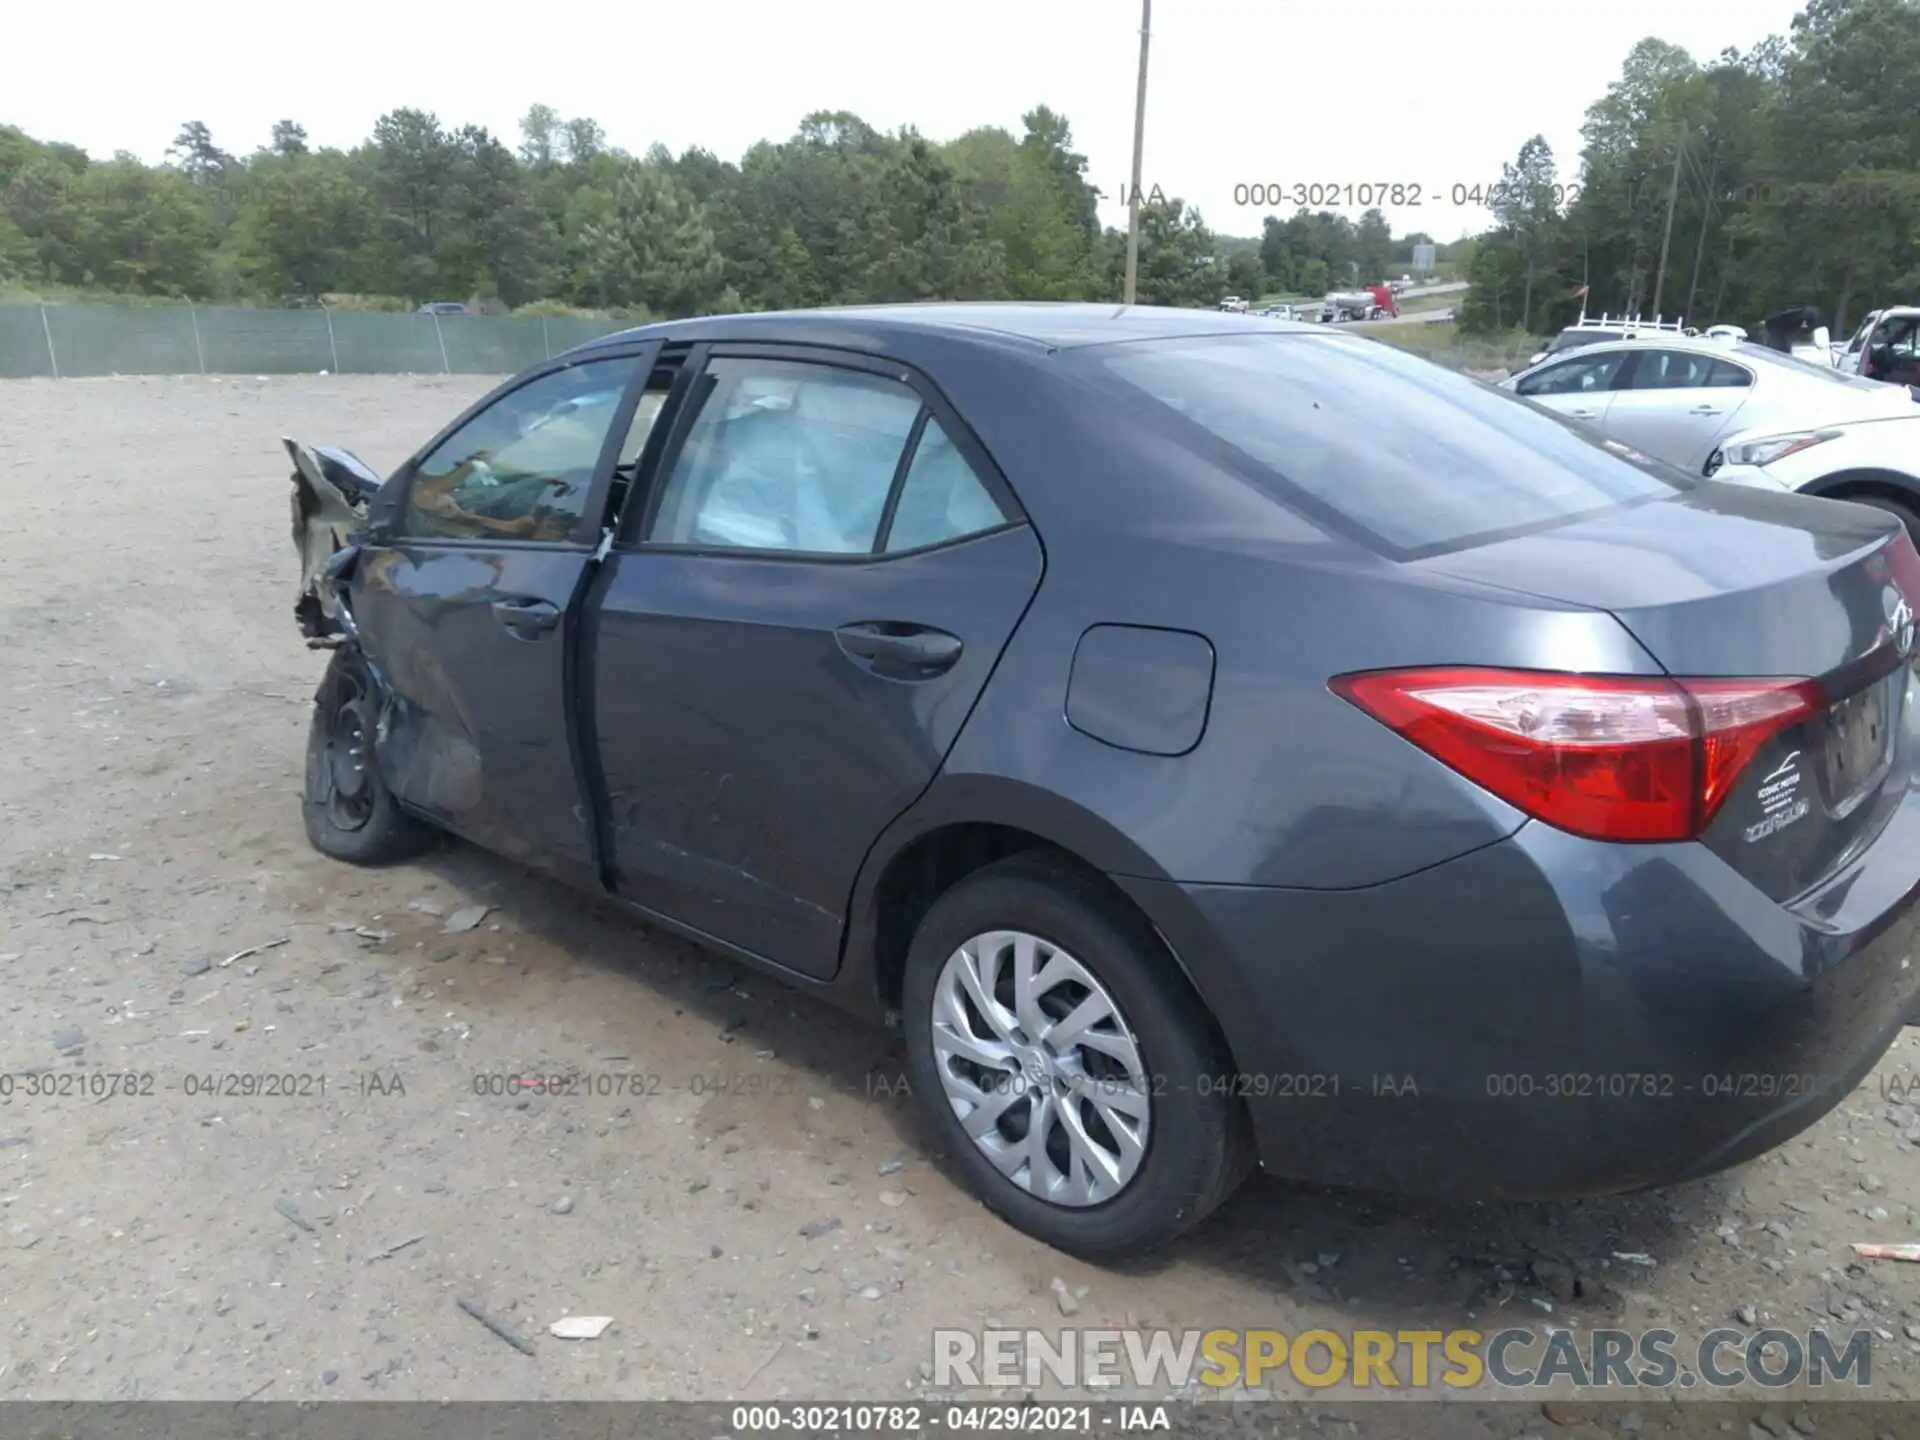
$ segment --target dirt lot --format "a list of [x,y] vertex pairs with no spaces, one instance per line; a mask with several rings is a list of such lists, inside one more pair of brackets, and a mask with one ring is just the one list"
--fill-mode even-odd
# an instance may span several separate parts
[[[354,872],[308,850],[296,806],[308,698],[324,664],[296,636],[282,433],[348,443],[383,470],[486,384],[478,380],[314,378],[9,382],[0,386],[0,710],[9,743],[0,752],[0,1072],[16,1076],[0,1116],[0,1399],[900,1397],[923,1393],[935,1326],[1380,1328],[1670,1326],[1687,1342],[1716,1326],[1874,1330],[1873,1396],[1916,1395],[1920,1265],[1850,1264],[1849,1240],[1915,1240],[1920,1117],[1898,1094],[1920,1061],[1912,1031],[1868,1085],[1803,1139],[1734,1174],[1645,1198],[1561,1206],[1449,1207],[1316,1193],[1262,1181],[1169,1255],[1119,1271],[1086,1267],[1026,1241],[970,1201],[929,1154],[904,1095],[892,1040],[461,845],[392,871]],[[1630,1412],[1544,1412],[1538,1403],[1453,1409],[1462,1435],[1748,1429],[1749,1414],[1645,1393]],[[655,1096],[490,1096],[485,1076],[638,1071],[666,1079]],[[25,1075],[57,1075],[153,1077],[151,1094],[30,1095]],[[293,1096],[218,1094],[227,1074],[295,1076]],[[546,1327],[567,1314],[616,1318],[598,1341],[559,1342]],[[465,1299],[534,1343],[521,1354],[457,1307]],[[448,935],[445,918],[475,903],[492,907],[476,928]],[[1779,1430],[1800,1411],[1789,1396],[1764,1417]]]

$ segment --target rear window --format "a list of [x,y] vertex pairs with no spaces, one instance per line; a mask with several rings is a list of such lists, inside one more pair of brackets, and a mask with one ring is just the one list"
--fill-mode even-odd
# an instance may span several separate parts
[[1189,442],[1246,472],[1278,497],[1399,558],[1414,558],[1663,497],[1692,484],[1689,478],[1654,462],[1626,458],[1546,409],[1382,344],[1343,336],[1266,334],[1246,337],[1192,338],[1090,347],[1077,355],[1131,395],[1144,394]]
[[1819,362],[1808,361],[1796,356],[1760,346],[1742,343],[1737,347],[1741,357],[1757,364],[1790,371],[1800,378],[1819,379],[1842,387],[1876,391],[1882,388],[1881,383]]

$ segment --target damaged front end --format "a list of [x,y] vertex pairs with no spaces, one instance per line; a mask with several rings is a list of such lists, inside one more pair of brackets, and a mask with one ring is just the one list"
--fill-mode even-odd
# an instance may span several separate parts
[[284,436],[283,443],[293,461],[292,535],[301,563],[300,590],[295,605],[296,619],[311,648],[332,648],[357,636],[344,596],[356,556],[355,537],[364,527],[382,480],[352,453],[332,446],[314,447]]

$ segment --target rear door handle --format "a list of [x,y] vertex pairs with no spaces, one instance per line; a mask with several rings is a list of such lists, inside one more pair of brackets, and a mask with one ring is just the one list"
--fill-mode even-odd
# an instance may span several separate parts
[[1583,409],[1571,409],[1567,412],[1572,418],[1589,419],[1594,418],[1597,413],[1596,411]]
[[912,679],[932,678],[950,669],[962,655],[963,643],[958,637],[931,627],[901,622],[863,622],[840,627],[835,634],[841,650],[864,667],[889,678]]
[[549,632],[558,626],[562,611],[550,602],[532,597],[510,597],[494,601],[491,608],[501,623],[510,630],[528,635]]
[[1703,404],[1693,408],[1689,413],[1698,416],[1711,416],[1723,413],[1721,408]]

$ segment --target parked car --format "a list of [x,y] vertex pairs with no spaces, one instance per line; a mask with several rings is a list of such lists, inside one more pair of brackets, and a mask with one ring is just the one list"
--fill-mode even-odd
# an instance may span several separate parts
[[1920,409],[1904,388],[1844,375],[1828,366],[1805,362],[1763,346],[1737,341],[1678,336],[1593,343],[1504,379],[1501,386],[1695,475],[1723,436],[1755,426],[1822,423],[1858,416],[1918,414]]
[[415,313],[423,315],[453,316],[468,314],[468,307],[464,302],[454,301],[424,302]]
[[1732,436],[1710,454],[1702,470],[1706,477],[1723,482],[1778,489],[1869,505],[1896,516],[1920,544],[1920,406],[1913,415],[1834,422],[1794,429],[1765,426],[1750,428]]
[[1835,347],[1834,365],[1843,371],[1920,390],[1920,307],[1897,307],[1871,313],[1843,346]]
[[1543,348],[1532,355],[1527,363],[1530,368],[1553,356],[1594,344],[1641,337],[1692,337],[1696,332],[1681,321],[1646,320],[1636,317],[1606,315],[1591,317],[1584,315],[1574,324],[1566,327]]
[[1153,307],[983,304],[882,307],[670,321],[603,338],[534,367],[480,400],[383,481],[345,452],[294,443],[302,630],[333,651],[311,715],[303,815],[318,850],[360,865],[403,859],[448,829],[743,963],[901,1029],[912,1090],[956,1171],[1012,1224],[1063,1250],[1112,1255],[1165,1241],[1213,1211],[1254,1164],[1310,1182],[1511,1198],[1605,1194],[1713,1172],[1778,1145],[1837,1104],[1890,1046],[1920,990],[1910,955],[1920,849],[1911,601],[1920,597],[1920,556],[1890,520],[1862,508],[1712,484],[1631,455],[1517,397],[1337,329]]

